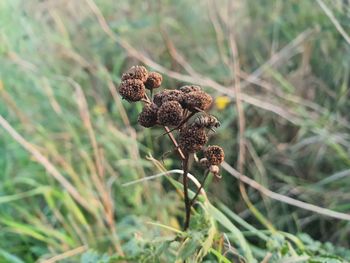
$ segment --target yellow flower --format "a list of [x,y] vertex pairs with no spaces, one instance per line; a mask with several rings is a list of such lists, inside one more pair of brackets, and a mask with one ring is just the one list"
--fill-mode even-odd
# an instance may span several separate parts
[[226,108],[230,102],[232,100],[227,96],[218,96],[217,98],[216,96],[215,103],[218,110],[222,110]]
[[107,111],[105,107],[100,105],[95,105],[97,106],[93,107],[93,110],[94,114],[98,115],[102,115],[106,113],[106,111]]

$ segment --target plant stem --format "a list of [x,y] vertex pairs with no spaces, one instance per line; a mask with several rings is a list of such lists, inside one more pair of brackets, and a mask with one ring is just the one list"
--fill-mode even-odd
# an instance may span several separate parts
[[189,155],[187,154],[186,153],[185,158],[182,163],[183,165],[183,178],[184,196],[185,210],[186,214],[185,217],[184,230],[187,230],[189,226],[190,222],[190,217],[191,207],[190,200],[188,194],[188,167]]
[[172,142],[176,148],[179,155],[181,159],[182,160],[186,159],[184,154],[180,148],[176,140],[170,130],[167,126],[164,126],[164,128],[166,132],[166,133],[169,137]]
[[190,207],[192,207],[197,197],[204,186],[206,180],[208,176],[210,171],[208,170],[210,169],[207,169],[204,176],[203,180],[202,180],[201,184],[196,193],[190,202]]

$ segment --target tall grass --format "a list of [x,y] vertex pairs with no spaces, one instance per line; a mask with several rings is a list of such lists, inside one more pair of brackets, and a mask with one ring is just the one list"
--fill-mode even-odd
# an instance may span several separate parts
[[[223,262],[308,262],[346,262],[350,257],[349,223],[271,200],[253,189],[248,189],[249,198],[254,206],[249,209],[241,198],[237,181],[224,170],[221,182],[212,182],[194,213],[192,231],[186,234],[180,231],[183,210],[179,184],[174,175],[127,186],[123,184],[169,169],[178,169],[181,165],[170,155],[161,163],[162,154],[170,148],[162,139],[153,140],[163,131],[145,131],[137,126],[136,121],[140,108],[122,101],[116,93],[120,73],[133,64],[143,63],[163,73],[166,87],[176,88],[186,82],[203,85],[207,91],[231,100],[227,107],[213,107],[213,113],[223,120],[221,131],[209,141],[224,146],[228,163],[235,167],[238,156],[238,124],[235,102],[233,62],[229,37],[234,36],[237,46],[241,72],[240,77],[246,126],[244,133],[246,151],[244,173],[268,189],[296,199],[340,212],[349,213],[350,161],[349,86],[350,46],[333,22],[316,1],[175,1],[110,1],[106,0],[40,1],[5,0],[0,2],[0,114],[21,138],[2,128],[0,134],[0,262],[32,262],[45,260],[71,262],[123,261],[138,262],[173,262],[177,260]],[[349,7],[346,1],[322,1],[345,31],[349,32]],[[194,175],[200,179],[200,169],[193,167]]]

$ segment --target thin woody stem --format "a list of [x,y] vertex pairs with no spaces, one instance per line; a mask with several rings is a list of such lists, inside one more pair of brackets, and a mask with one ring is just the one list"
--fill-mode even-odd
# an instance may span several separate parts
[[204,186],[206,180],[209,174],[209,169],[207,169],[204,176],[203,181],[202,179],[201,184],[196,193],[190,202],[190,207],[192,207],[194,203],[200,192]]
[[153,89],[150,89],[150,95],[152,102],[153,100]]
[[144,96],[140,101],[146,104],[151,104],[152,102],[147,95],[146,93]]
[[179,155],[182,160],[186,159],[184,154],[180,148],[176,140],[170,130],[167,126],[164,126],[164,130],[165,128],[166,133],[169,137],[172,142],[176,148]]
[[189,197],[188,192],[188,166],[189,156],[190,155],[186,154],[185,158],[182,163],[183,163],[183,179],[184,195],[185,211],[186,213],[184,226],[184,230],[187,230],[189,226],[190,222],[190,218],[191,206]]

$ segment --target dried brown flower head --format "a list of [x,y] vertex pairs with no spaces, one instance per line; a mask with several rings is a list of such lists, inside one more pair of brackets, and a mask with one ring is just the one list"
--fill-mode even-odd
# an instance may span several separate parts
[[223,150],[220,146],[214,145],[213,146],[209,146],[206,150],[205,148],[204,154],[207,159],[211,165],[217,165],[221,164],[224,160],[225,155]]
[[153,98],[153,103],[155,103],[159,108],[162,104],[162,100],[164,95],[163,92],[164,91],[160,92],[154,95]]
[[161,92],[156,94],[155,93],[153,100],[155,104],[159,107],[164,103],[170,101],[176,101],[183,105],[184,98],[184,94],[181,91],[177,90],[172,90],[166,89]]
[[203,146],[207,143],[208,139],[204,128],[200,128],[191,126],[188,126],[180,131],[179,140],[179,145],[181,149],[185,152],[190,153],[194,153],[202,149]]
[[139,115],[138,119],[138,123],[142,126],[147,128],[155,126],[157,123],[157,117],[158,107],[153,103],[151,104],[146,104],[143,108],[143,109]]
[[145,83],[145,87],[150,90],[155,89],[160,87],[162,82],[162,75],[156,72],[150,72],[147,79]]
[[213,100],[211,96],[205,92],[201,91],[196,91],[192,92],[185,94],[184,105],[184,107],[190,110],[191,111],[198,111],[198,109],[204,111],[208,109],[211,105]]
[[148,77],[148,73],[147,69],[143,66],[133,66],[122,75],[122,81],[130,79],[138,79],[142,81],[142,82],[146,82],[146,81]]
[[183,110],[180,104],[176,101],[167,101],[162,104],[158,111],[158,119],[159,123],[165,126],[175,126],[179,125],[183,118]]
[[167,90],[164,95],[162,99],[162,101],[163,103],[169,101],[176,101],[180,103],[181,104],[183,103],[184,97],[182,92],[178,90]]
[[145,87],[142,81],[138,79],[129,79],[122,81],[122,82],[119,87],[119,92],[122,97],[127,100],[133,102],[140,101],[145,95]]
[[179,88],[179,89],[181,92],[188,93],[196,91],[201,91],[201,87],[200,86],[192,85],[186,85]]

